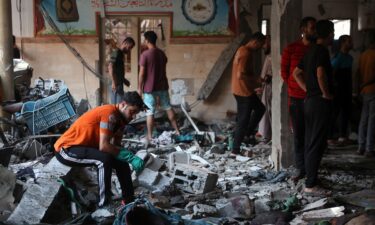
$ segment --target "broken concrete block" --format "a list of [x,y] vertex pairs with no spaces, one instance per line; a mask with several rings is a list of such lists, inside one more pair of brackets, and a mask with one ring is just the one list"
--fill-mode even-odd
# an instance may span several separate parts
[[247,195],[241,195],[243,196],[234,197],[229,199],[227,203],[227,204],[218,207],[218,209],[220,216],[224,217],[228,217],[245,219],[249,219],[254,213],[254,203],[251,201]]
[[59,177],[66,175],[72,168],[61,164],[54,156],[46,166],[42,168],[36,183],[32,183],[27,189],[18,205],[6,222],[8,224],[39,224],[43,217],[44,217],[47,210],[55,199],[61,187],[60,183],[56,181]]
[[150,169],[154,171],[159,171],[164,164],[164,160],[163,162],[159,157],[150,155],[150,157],[148,161],[147,160],[146,168]]
[[168,162],[168,169],[169,167],[170,171],[173,171],[174,167],[176,163],[181,164],[190,164],[191,162],[191,158],[190,154],[186,153],[187,152],[183,152],[179,151],[181,152],[174,152],[170,154],[169,153]]
[[184,164],[176,164],[173,177],[173,183],[178,187],[187,192],[198,194],[206,193],[211,191],[215,188],[218,179],[218,175],[208,170],[203,168],[199,168],[192,166]]
[[203,217],[216,216],[218,213],[216,208],[212,206],[203,204],[197,204],[193,206],[193,215],[199,217]]
[[154,190],[155,188],[155,186],[154,185],[158,183],[160,177],[160,173],[149,169],[147,168],[145,168],[138,177],[138,179],[139,185],[140,185],[147,188],[147,189]]
[[160,174],[160,176],[158,182],[155,186],[156,189],[160,190],[164,190],[171,185],[171,181],[172,182],[170,177],[166,176],[167,175]]
[[304,212],[302,215],[303,220],[308,221],[315,221],[328,220],[335,217],[339,217],[344,215],[345,206],[340,206],[340,207],[336,207],[324,209],[310,211],[308,212]]

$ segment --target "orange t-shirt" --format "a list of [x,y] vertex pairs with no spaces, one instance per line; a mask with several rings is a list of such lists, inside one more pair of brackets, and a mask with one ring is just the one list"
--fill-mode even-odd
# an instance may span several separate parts
[[[250,96],[254,93],[254,89],[256,86],[256,81],[253,68],[252,51],[248,48],[242,45],[237,51],[234,58],[233,62],[232,71],[232,93],[239,96]],[[245,74],[242,77],[241,74]]]
[[[374,48],[370,48],[361,54],[358,65],[359,70],[359,74],[360,86],[369,82],[373,81],[375,78],[375,50]],[[373,84],[366,85],[361,91],[362,94],[371,94],[375,93],[375,83],[371,83]]]
[[54,146],[56,152],[58,152],[63,148],[68,148],[74,146],[83,146],[88,147],[99,148],[100,133],[107,134],[112,138],[117,131],[122,131],[126,124],[123,118],[118,109],[115,105],[105,105],[96,108],[84,114],[76,120],[73,124],[56,142]]

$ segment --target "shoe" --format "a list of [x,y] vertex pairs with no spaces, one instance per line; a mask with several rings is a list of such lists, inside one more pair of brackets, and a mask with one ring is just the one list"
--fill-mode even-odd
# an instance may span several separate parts
[[364,154],[365,157],[368,158],[375,158],[375,152],[373,151],[366,151]]

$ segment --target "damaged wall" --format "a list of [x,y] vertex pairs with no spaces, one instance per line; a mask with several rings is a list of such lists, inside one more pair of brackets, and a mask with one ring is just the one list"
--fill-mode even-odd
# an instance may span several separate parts
[[[99,80],[95,77],[86,69],[83,66],[73,55],[64,44],[56,38],[45,39],[27,39],[23,45],[23,58],[34,68],[33,79],[37,79],[40,75],[44,79],[53,78],[63,80],[67,85],[75,100],[79,102],[83,98],[87,96],[92,106],[95,106],[95,92],[99,87]],[[71,42],[74,47],[79,51],[81,55],[91,66],[95,68],[95,62],[98,58],[98,43],[93,39],[78,39]]]
[[[75,58],[58,38],[54,37],[49,37],[19,38],[19,32],[17,32],[17,45],[22,48],[23,57],[34,69],[33,80],[39,77],[60,79],[65,81],[74,97],[78,101],[87,96],[91,105],[95,107],[96,101],[95,92],[99,86],[99,81],[88,71],[84,69],[80,62]],[[194,86],[189,88],[193,92],[185,97],[186,101],[191,104],[196,101],[197,94],[211,69],[221,53],[229,43],[221,41],[206,41],[209,43],[199,44],[175,44],[168,41],[169,37],[169,30],[166,31],[167,43],[166,53],[169,60],[167,67],[167,73],[170,85],[172,80],[179,79],[195,79],[189,84]],[[225,118],[227,111],[236,111],[235,102],[231,92],[230,79],[231,73],[231,68],[228,68],[223,75],[216,86],[214,91],[210,98],[195,107],[191,114],[204,120],[209,121]],[[95,61],[99,60],[99,44],[96,38],[69,38],[72,44],[87,61],[93,67],[95,67]],[[22,5],[21,15],[23,26],[31,26],[29,21],[33,21],[33,17],[30,16],[33,7],[26,8]],[[16,1],[12,1],[13,5],[13,17],[19,17],[19,12],[15,6]],[[245,7],[252,9],[250,13],[252,18],[256,17],[256,11],[250,7],[248,2],[243,1],[246,5]],[[131,90],[136,90],[136,77],[131,77],[130,80],[132,84]],[[31,29],[27,29],[24,33],[28,34],[22,37],[28,37]],[[137,54],[133,48],[132,54]],[[18,25],[16,29],[20,30]]]
[[[34,78],[41,76],[45,78],[53,77],[57,79],[61,79],[66,82],[77,101],[88,96],[91,105],[95,107],[95,92],[99,85],[99,81],[87,70],[83,71],[83,67],[57,38],[24,38],[22,46],[24,59],[29,62],[34,69]],[[197,94],[208,74],[224,48],[229,44],[227,43],[217,43],[213,42],[205,44],[174,44],[169,41],[166,50],[169,61],[167,71],[169,80],[171,86],[172,80],[179,79],[194,79],[194,81],[188,84],[194,87],[189,87],[192,93],[186,96],[187,102],[191,104],[196,100]],[[225,118],[227,111],[236,111],[236,107],[234,99],[231,93],[230,80],[230,68],[227,68],[215,88],[211,96],[204,102],[198,105],[191,113],[193,116],[201,118],[207,121]],[[354,34],[354,32],[357,28],[357,10],[351,10],[356,8],[357,1],[353,0],[346,0],[342,2],[345,7],[335,7],[338,1],[327,1],[317,2],[303,1],[302,14],[304,16],[310,15],[319,18],[348,18],[352,19],[352,29],[356,51],[352,53],[355,59],[358,54],[361,44],[361,34]],[[249,32],[258,30],[259,23],[258,20],[262,5],[272,2],[268,0],[247,1],[241,0],[239,10],[241,24],[240,29],[245,30]],[[95,68],[95,61],[99,59],[99,46],[97,39],[89,38],[77,38],[70,40],[88,62]],[[34,21],[32,17],[27,19],[25,15],[31,15],[32,7],[28,7],[24,4],[22,5],[22,15],[23,27],[30,26],[30,21]],[[323,5],[325,9],[325,14],[321,15],[318,7],[319,3]],[[135,90],[137,77],[133,77],[130,79],[133,84],[131,90]],[[29,36],[31,28],[23,29],[23,36]],[[13,5],[14,18],[18,18],[18,12]],[[15,27],[17,36],[19,33],[19,26]],[[84,85],[84,75],[86,83],[87,95]],[[19,38],[17,44],[21,45]],[[16,1],[12,1],[14,6]],[[259,59],[257,64],[261,64]],[[170,34],[167,34],[167,40]]]

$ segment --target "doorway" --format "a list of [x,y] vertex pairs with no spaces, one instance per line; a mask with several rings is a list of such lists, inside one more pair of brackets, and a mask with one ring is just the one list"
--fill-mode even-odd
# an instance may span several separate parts
[[[153,31],[158,35],[157,46],[167,53],[170,33],[170,15],[121,15],[110,15],[102,20],[102,34],[104,40],[100,46],[102,55],[101,59],[102,63],[101,63],[103,74],[109,78],[108,69],[108,65],[111,53],[117,48],[119,41],[126,37],[132,37],[135,41],[136,45],[129,54],[125,54],[124,64],[125,68],[125,76],[130,82],[130,87],[125,87],[125,91],[133,91],[137,90],[138,82],[138,76],[139,68],[138,63],[140,54],[147,48],[142,44],[144,41],[143,33],[147,31]],[[109,103],[109,99],[111,88],[110,87],[103,87],[103,89],[107,89],[107,91],[103,91],[103,103]]]

